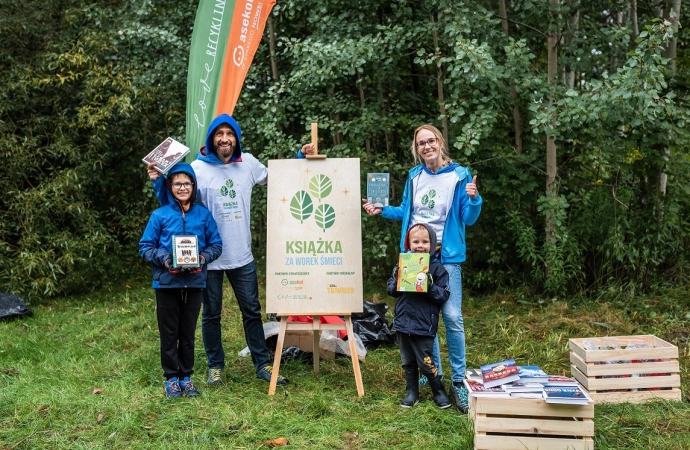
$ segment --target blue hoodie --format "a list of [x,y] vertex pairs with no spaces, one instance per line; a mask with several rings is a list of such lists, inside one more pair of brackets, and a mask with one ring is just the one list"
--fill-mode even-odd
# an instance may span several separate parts
[[412,224],[411,219],[414,206],[414,190],[412,180],[423,172],[432,176],[446,173],[454,170],[459,180],[456,185],[451,209],[447,214],[441,246],[440,260],[442,264],[457,264],[466,261],[465,225],[474,225],[480,214],[483,201],[480,195],[473,199],[468,196],[465,191],[465,185],[473,180],[469,169],[451,161],[451,164],[434,173],[430,171],[422,164],[413,167],[409,172],[400,206],[396,207],[390,206],[383,208],[382,215],[385,219],[402,220],[400,247],[400,252],[404,252],[406,233]]
[[[222,243],[216,223],[208,209],[195,203],[196,195],[196,176],[190,164],[181,162],[176,164],[170,171],[164,184],[168,188],[163,192],[166,200],[166,205],[153,211],[139,244],[139,252],[144,261],[153,266],[153,288],[204,288],[206,284],[206,265],[219,257],[222,251]],[[172,253],[172,235],[188,234],[197,236],[199,252],[205,259],[206,264],[202,267],[202,272],[197,273],[181,272],[173,275],[164,265],[166,260]],[[169,188],[173,175],[178,173],[185,173],[194,181],[189,209],[184,212]]]

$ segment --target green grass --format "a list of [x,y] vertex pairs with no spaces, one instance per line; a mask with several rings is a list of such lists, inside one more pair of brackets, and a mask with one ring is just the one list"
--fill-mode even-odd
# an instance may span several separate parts
[[[267,441],[281,437],[289,439],[290,448],[347,449],[409,448],[472,449],[471,429],[467,416],[434,407],[428,388],[422,391],[422,402],[412,409],[403,410],[397,405],[404,394],[404,382],[396,346],[369,351],[361,367],[366,395],[358,398],[349,358],[322,361],[320,375],[314,375],[311,364],[291,360],[281,366],[281,374],[291,379],[289,387],[278,387],[275,397],[267,396],[268,384],[256,378],[250,359],[236,356],[245,345],[239,311],[230,291],[226,292],[224,327],[226,358],[226,384],[214,389],[205,387],[205,357],[199,329],[196,352],[196,382],[203,395],[192,399],[164,399],[153,291],[142,282],[113,291],[105,291],[86,296],[48,301],[32,307],[35,317],[0,323],[0,449],[10,449],[251,448],[269,448]],[[603,301],[590,300],[541,302],[527,300],[516,294],[477,298],[467,293],[464,306],[469,366],[475,366],[513,356],[521,364],[538,364],[551,373],[569,374],[567,338],[606,335],[654,334],[680,347],[684,401],[597,406],[595,419],[596,449],[690,449],[690,406],[687,401],[690,318],[690,303],[681,290],[661,297]],[[375,295],[379,301],[393,302]]]

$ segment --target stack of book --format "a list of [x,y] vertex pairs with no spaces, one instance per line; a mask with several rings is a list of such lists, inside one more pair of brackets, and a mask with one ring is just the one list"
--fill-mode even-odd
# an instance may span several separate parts
[[574,404],[587,405],[591,399],[585,390],[580,387],[576,380],[568,377],[548,374],[537,366],[517,366],[514,360],[510,359],[496,363],[485,365],[478,369],[468,369],[466,373],[465,385],[471,395],[477,396],[510,397],[543,399],[548,403]]

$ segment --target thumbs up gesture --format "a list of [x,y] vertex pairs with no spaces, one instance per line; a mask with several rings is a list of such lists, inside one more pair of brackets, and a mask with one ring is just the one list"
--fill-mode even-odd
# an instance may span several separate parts
[[465,187],[466,192],[469,197],[473,199],[477,197],[479,195],[476,183],[477,176],[475,175],[473,178],[471,183],[467,183]]

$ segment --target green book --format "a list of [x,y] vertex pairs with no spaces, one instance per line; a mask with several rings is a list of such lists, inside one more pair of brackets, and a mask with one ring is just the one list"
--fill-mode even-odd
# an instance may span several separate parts
[[397,291],[402,292],[427,292],[427,282],[429,267],[429,261],[430,255],[427,253],[401,253],[399,256],[397,287]]

